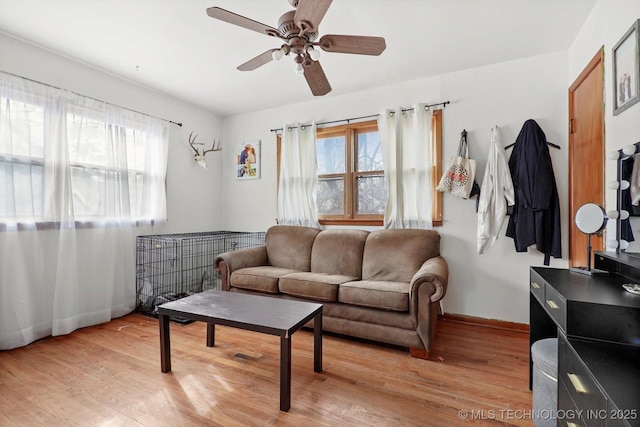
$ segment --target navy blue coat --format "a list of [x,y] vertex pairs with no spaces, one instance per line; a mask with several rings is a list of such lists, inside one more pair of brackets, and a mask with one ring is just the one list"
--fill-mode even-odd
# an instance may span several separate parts
[[524,124],[517,138],[512,152],[508,162],[515,191],[515,204],[508,223],[506,236],[514,238],[516,252],[526,252],[529,246],[536,244],[536,249],[545,255],[544,264],[549,265],[550,257],[561,258],[561,226],[559,201],[553,168],[545,134],[535,120],[529,119]]

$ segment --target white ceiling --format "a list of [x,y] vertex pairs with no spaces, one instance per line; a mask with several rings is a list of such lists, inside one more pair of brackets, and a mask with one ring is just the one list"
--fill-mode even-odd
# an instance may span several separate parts
[[[265,51],[281,44],[279,40],[208,17],[205,11],[207,7],[218,6],[277,28],[278,17],[292,8],[287,0],[0,0],[0,31],[28,41],[134,82],[162,91],[225,116],[306,101],[313,98],[303,76],[295,75],[292,57],[271,62],[251,72],[237,71],[237,66]],[[323,52],[320,61],[333,88],[327,97],[514,59],[568,49],[597,0],[335,0],[320,25],[319,34],[347,34],[383,36],[388,49],[378,57]]]

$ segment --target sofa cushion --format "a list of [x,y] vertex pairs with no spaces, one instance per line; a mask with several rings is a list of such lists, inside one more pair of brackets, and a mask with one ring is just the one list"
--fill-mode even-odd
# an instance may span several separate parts
[[409,282],[377,281],[363,281],[354,281],[341,284],[338,294],[338,301],[342,303],[354,305],[394,311],[409,311]]
[[308,227],[281,225],[269,227],[266,233],[265,240],[269,264],[276,267],[288,268],[293,270],[304,271],[310,271],[312,245],[320,229]]
[[237,270],[231,274],[231,285],[238,288],[276,294],[279,293],[278,284],[279,277],[295,272],[297,270],[268,266],[260,266],[258,267],[250,267]]
[[362,271],[362,280],[376,280],[394,282],[410,282],[413,276],[421,267],[424,262],[432,257],[439,256],[440,236],[436,231],[417,229],[384,229],[370,232],[365,243]]
[[362,268],[362,260],[365,242],[369,232],[364,230],[341,230],[334,229],[330,230],[323,230],[316,236],[311,253],[311,272],[352,276],[356,280],[361,278]]
[[415,325],[412,316],[407,312],[401,312],[386,310],[382,310],[369,307],[356,306],[352,304],[332,303],[325,302],[323,305],[323,320],[332,317],[362,323],[375,324],[388,326],[410,330],[415,330]]
[[280,292],[290,295],[325,302],[334,302],[338,300],[338,289],[340,284],[358,279],[358,277],[341,275],[332,275],[321,273],[297,272],[282,276],[279,281],[279,288]]

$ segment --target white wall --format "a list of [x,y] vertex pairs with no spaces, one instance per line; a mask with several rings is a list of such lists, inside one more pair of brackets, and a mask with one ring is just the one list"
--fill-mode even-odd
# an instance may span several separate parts
[[[223,173],[224,225],[227,229],[264,230],[274,224],[276,216],[276,135],[269,130],[294,122],[324,121],[375,114],[384,109],[399,106],[408,107],[417,102],[435,103],[449,100],[451,104],[445,108],[443,117],[444,159],[448,159],[456,150],[462,129],[468,130],[471,155],[478,160],[478,181],[482,179],[488,149],[491,126],[501,126],[505,146],[514,141],[525,120],[533,118],[541,125],[549,140],[564,148],[551,152],[556,172],[562,212],[566,212],[567,188],[567,83],[568,67],[567,52],[558,52],[404,83],[339,97],[327,96],[306,103],[224,118],[224,140],[230,144],[255,139],[262,139],[262,179],[253,181],[237,181],[234,177],[234,152],[224,151]],[[543,255],[535,250],[525,253],[515,253],[512,239],[504,237],[504,228],[498,241],[485,255],[476,255],[476,225],[475,200],[463,200],[444,195],[444,226],[436,228],[442,235],[442,253],[450,265],[449,291],[443,302],[445,312],[524,323],[528,323],[528,278],[530,265],[543,265]],[[566,267],[565,260],[552,260],[551,266]],[[566,215],[563,215],[563,241],[566,241]],[[563,246],[563,255],[567,255],[567,248]]]
[[[626,145],[640,142],[640,102],[615,117],[613,114],[614,105],[613,72],[613,58],[612,49],[634,22],[640,18],[640,2],[636,0],[599,0],[571,47],[569,52],[570,82],[573,82],[595,54],[602,48],[604,49],[605,81],[605,143],[607,152],[619,149]],[[640,253],[640,218],[632,218],[632,224],[637,240],[630,246],[629,250]],[[606,182],[616,180],[616,161],[606,160],[605,177]],[[605,199],[608,209],[615,209],[616,203],[616,192],[608,190]],[[610,221],[607,228],[608,239],[615,239],[615,221]]]
[[166,233],[217,230],[221,227],[220,183],[221,153],[217,152],[207,154],[208,170],[198,167],[193,158],[193,152],[187,143],[189,132],[199,133],[198,141],[210,143],[214,138],[220,141],[222,134],[222,120],[212,113],[151,89],[118,78],[88,66],[0,33],[0,70],[5,71],[154,116],[183,123],[183,127],[171,125],[167,183],[168,209],[168,220],[166,224],[143,232]]

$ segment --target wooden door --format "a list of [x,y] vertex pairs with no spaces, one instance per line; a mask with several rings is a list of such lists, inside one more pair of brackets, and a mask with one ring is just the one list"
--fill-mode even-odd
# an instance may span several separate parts
[[[570,267],[587,265],[587,236],[580,232],[575,225],[574,219],[576,211],[585,203],[595,203],[604,207],[605,192],[604,175],[604,101],[603,97],[604,73],[603,67],[604,53],[602,48],[589,63],[569,89],[569,244],[569,263]],[[593,251],[604,249],[604,239],[600,236],[593,236],[591,242]]]

